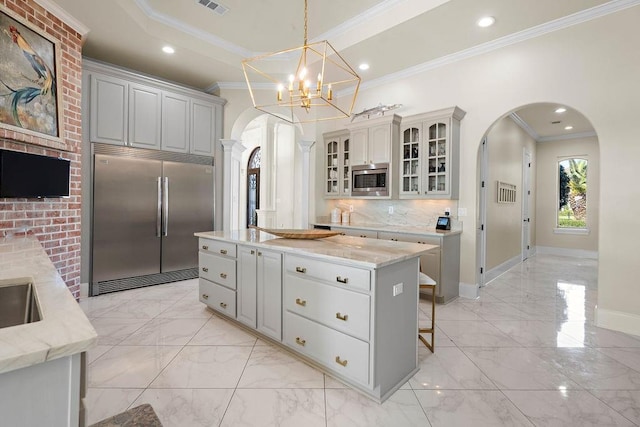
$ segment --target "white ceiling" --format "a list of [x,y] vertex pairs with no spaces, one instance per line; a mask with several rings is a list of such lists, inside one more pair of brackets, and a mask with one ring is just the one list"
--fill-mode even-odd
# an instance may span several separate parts
[[[195,0],[41,0],[47,3],[54,3],[89,29],[83,51],[85,56],[121,66],[204,90],[220,87],[241,87],[244,80],[240,61],[253,55],[299,46],[303,39],[303,0],[219,0],[229,11],[221,16],[198,4]],[[373,81],[409,68],[438,63],[457,56],[469,55],[571,25],[628,6],[627,0],[345,0],[309,0],[309,40],[328,40],[353,67],[367,61],[371,66],[370,70],[360,72],[364,86]],[[484,15],[495,16],[496,24],[488,28],[480,28],[474,23]],[[524,120],[530,120],[533,128],[548,119],[534,118],[526,111],[517,113]],[[174,55],[165,55],[160,49],[167,43],[177,49]],[[549,128],[536,130],[540,136],[548,136]]]

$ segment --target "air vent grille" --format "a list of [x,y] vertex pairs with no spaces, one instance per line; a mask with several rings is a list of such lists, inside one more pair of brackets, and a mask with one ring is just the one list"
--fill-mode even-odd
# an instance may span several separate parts
[[228,8],[219,3],[213,1],[207,0],[196,0],[197,3],[208,8],[217,14],[222,16],[223,15],[228,11]]

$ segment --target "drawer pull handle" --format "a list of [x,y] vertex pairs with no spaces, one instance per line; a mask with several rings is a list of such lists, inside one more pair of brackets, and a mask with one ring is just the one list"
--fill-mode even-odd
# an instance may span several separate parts
[[342,278],[341,276],[337,276],[336,280],[341,283],[347,284],[348,282],[348,278]]
[[348,315],[347,314],[343,315],[342,316],[340,312],[336,313],[336,318],[343,321],[347,321],[348,317]]
[[207,299],[210,297],[206,294],[202,294],[203,299]]
[[221,307],[225,309],[227,308],[227,304],[223,302],[221,302],[220,304],[220,308]]
[[208,250],[209,248],[209,246],[207,245],[203,245],[202,248],[204,250]]
[[227,274],[225,273],[220,273],[220,277],[223,279],[226,279],[227,278]]
[[302,267],[296,267],[296,272],[303,273],[303,274],[306,273],[306,268]]
[[347,366],[348,360],[342,360],[341,361],[340,356],[336,356],[335,361],[342,366],[345,367]]
[[208,268],[204,267],[202,267],[202,271],[204,272],[208,272],[209,271]]
[[252,255],[256,254],[255,253],[255,250],[251,250],[250,253]]
[[225,255],[229,252],[225,249],[221,249],[220,252],[221,254]]
[[258,251],[257,255],[260,256],[262,256],[262,252]]
[[304,340],[298,337],[297,336],[295,340],[296,342],[296,343],[302,346],[305,346],[306,344],[306,340]]
[[299,298],[296,298],[295,302],[299,305],[304,307],[305,305],[306,307],[306,300],[303,300]]
[[364,235],[360,235],[361,238],[365,238],[368,236]]
[[391,241],[398,241],[398,239],[394,238],[392,238]]

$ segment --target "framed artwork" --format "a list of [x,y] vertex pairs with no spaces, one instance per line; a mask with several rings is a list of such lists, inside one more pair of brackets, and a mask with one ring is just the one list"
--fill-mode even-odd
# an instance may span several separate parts
[[59,109],[60,83],[57,77],[58,63],[58,42],[51,39],[39,29],[19,19],[5,9],[0,9],[0,127],[48,138],[61,139],[61,107]]

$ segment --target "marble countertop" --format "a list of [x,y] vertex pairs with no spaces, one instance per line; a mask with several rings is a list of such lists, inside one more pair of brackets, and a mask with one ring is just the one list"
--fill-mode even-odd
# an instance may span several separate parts
[[375,223],[354,223],[354,222],[347,224],[337,223],[333,223],[326,220],[319,220],[311,224],[313,225],[326,226],[338,228],[346,228],[397,233],[411,234],[415,234],[427,236],[443,236],[461,234],[463,229],[441,230],[436,230],[434,226],[430,227],[423,226],[401,225],[395,225]]
[[34,284],[42,319],[37,322],[22,325],[0,328],[0,373],[6,372],[30,366],[50,360],[88,350],[97,340],[97,334],[89,321],[35,237],[10,237],[0,238],[0,280],[21,282],[25,279]]
[[347,236],[336,236],[320,239],[310,240],[278,238],[270,234],[253,229],[245,230],[205,232],[194,233],[198,237],[235,243],[247,244],[268,249],[278,250],[282,252],[315,257],[345,264],[375,269],[421,255],[433,250],[438,250],[439,246],[435,245],[389,241]]

